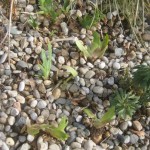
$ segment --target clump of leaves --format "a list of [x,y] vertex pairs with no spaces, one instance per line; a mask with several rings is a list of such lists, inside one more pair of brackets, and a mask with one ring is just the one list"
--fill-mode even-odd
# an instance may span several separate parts
[[59,15],[59,13],[57,9],[57,3],[55,1],[51,0],[39,0],[39,5],[40,11],[37,13],[42,14],[43,14],[47,16],[51,16],[50,17],[52,20],[52,22],[55,22],[56,19]]
[[112,121],[113,118],[114,120],[115,114],[115,107],[110,107],[112,108],[109,108],[107,112],[103,115],[101,119],[99,119],[93,114],[91,110],[86,108],[82,110],[85,112],[83,113],[86,113],[88,117],[92,119],[92,122],[91,122],[94,128],[95,127],[97,129],[99,129],[103,127],[108,123]]
[[138,96],[137,96],[131,92],[127,92],[122,90],[119,90],[117,91],[112,95],[111,100],[111,105],[115,107],[116,114],[121,118],[126,120],[131,118],[132,116],[140,106],[139,101],[140,97]]
[[85,57],[95,57],[95,58],[99,57],[99,58],[103,56],[108,47],[109,40],[109,36],[107,34],[103,39],[103,41],[100,40],[100,35],[96,32],[94,32],[93,35],[93,40],[91,46],[87,46],[89,47],[83,45],[83,42],[80,40],[76,40],[76,44],[79,49],[83,54]]
[[69,11],[69,9],[70,11],[75,3],[75,0],[64,0],[62,10],[63,12],[68,13]]
[[69,137],[67,133],[66,134],[65,129],[68,123],[68,121],[66,117],[63,117],[60,122],[58,126],[59,127],[55,127],[51,125],[47,124],[36,124],[29,126],[27,126],[27,133],[31,135],[35,136],[42,131],[46,133],[51,135],[53,137],[59,140],[63,140],[61,141],[67,140],[68,136]]
[[32,16],[30,16],[28,20],[29,25],[34,29],[38,30],[39,28],[39,24],[40,24],[37,20],[37,19]]
[[94,12],[94,14],[89,14],[89,13],[85,15],[81,18],[79,18],[79,21],[82,26],[82,27],[87,28],[91,28],[92,26],[96,26],[99,21],[104,18],[104,14],[99,10],[101,9],[96,8]]
[[52,46],[49,42],[48,45],[48,55],[46,55],[46,52],[43,48],[41,54],[42,64],[39,64],[39,66],[42,72],[42,76],[45,80],[46,79],[49,77],[51,68],[52,60]]
[[141,66],[134,67],[137,69],[133,74],[133,81],[134,85],[140,88],[146,89],[150,88],[150,67],[148,66],[141,65]]

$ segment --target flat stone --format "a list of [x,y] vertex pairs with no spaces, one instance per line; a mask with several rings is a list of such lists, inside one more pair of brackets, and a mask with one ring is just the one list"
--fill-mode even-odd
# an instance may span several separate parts
[[40,109],[42,109],[46,108],[47,104],[44,100],[39,100],[38,105],[37,103],[37,107]]
[[95,74],[95,72],[91,70],[89,71],[87,71],[85,75],[85,78],[89,79],[93,77]]
[[84,149],[87,150],[92,150],[95,145],[96,147],[96,144],[91,140],[87,140],[84,144]]
[[18,61],[16,65],[16,66],[24,69],[24,68],[28,68],[28,64],[24,61]]
[[132,144],[136,144],[137,143],[139,139],[137,135],[133,134],[131,135],[130,136],[130,141]]
[[102,94],[104,90],[104,88],[100,86],[96,86],[93,88],[93,92],[97,94]]
[[133,121],[133,125],[134,129],[139,131],[143,129],[141,128],[143,128],[141,124],[138,120],[134,120],[136,121]]

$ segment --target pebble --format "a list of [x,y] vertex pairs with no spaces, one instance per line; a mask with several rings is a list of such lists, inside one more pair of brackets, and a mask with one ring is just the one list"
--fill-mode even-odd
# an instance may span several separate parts
[[115,51],[115,56],[120,57],[123,55],[124,55],[124,50],[121,48],[116,48]]
[[38,104],[37,102],[37,106],[39,109],[43,109],[46,108],[47,104],[44,100],[39,100]]
[[25,9],[26,12],[33,12],[34,8],[32,5],[27,5],[27,7]]
[[129,135],[125,135],[124,138],[124,143],[127,144],[130,142],[130,136]]
[[113,68],[117,70],[119,70],[121,67],[119,63],[118,62],[114,62],[113,64]]
[[23,143],[24,142],[26,141],[26,136],[19,136],[19,141]]
[[7,57],[7,53],[5,53],[1,56],[0,60],[0,64],[4,63]]
[[53,90],[52,94],[55,100],[59,98],[60,98],[61,94],[61,90],[58,88],[57,88]]
[[64,34],[64,35],[68,35],[69,30],[67,26],[66,22],[62,22],[60,25],[62,30]]
[[38,115],[34,112],[33,111],[30,115],[31,119],[35,121],[37,119]]
[[25,81],[21,81],[19,85],[19,91],[21,91],[19,92],[24,91],[25,85]]
[[73,149],[77,148],[81,148],[81,144],[77,142],[73,142],[71,145],[72,150]]
[[142,128],[143,128],[141,124],[138,120],[134,120],[136,121],[133,121],[133,125],[134,129],[138,131],[142,130]]
[[9,125],[12,125],[10,126],[14,125],[15,121],[15,117],[13,116],[9,116],[8,121]]
[[14,141],[11,137],[7,137],[9,138],[6,138],[6,144],[10,146],[12,146],[16,143]]
[[123,131],[127,130],[128,126],[128,122],[122,122],[120,125],[120,129]]
[[30,135],[28,135],[27,138],[28,141],[31,142],[34,140],[34,136]]
[[53,144],[49,146],[49,150],[61,150],[59,146],[57,144]]
[[8,91],[8,95],[11,97],[16,97],[18,93],[17,91]]
[[93,88],[93,92],[97,94],[102,94],[104,90],[104,88],[100,86],[96,86]]
[[107,19],[111,20],[113,16],[111,12],[108,12],[107,15]]
[[87,140],[84,144],[84,149],[87,150],[92,150],[94,145],[95,146],[97,145],[91,140]]
[[25,102],[25,98],[22,96],[18,94],[16,97],[16,99],[19,103],[24,104]]
[[110,131],[113,135],[117,135],[119,132],[118,128],[112,127],[111,126]]
[[28,68],[28,64],[24,61],[18,61],[16,65],[18,67],[23,68],[21,69]]
[[65,62],[65,58],[63,56],[59,56],[58,58],[58,62],[61,64],[64,64]]
[[100,69],[104,69],[106,65],[104,61],[102,61],[99,63],[99,67]]
[[31,146],[27,143],[25,143],[21,145],[18,150],[30,150]]
[[136,144],[137,143],[139,139],[137,135],[133,134],[131,134],[130,137],[130,141],[132,144]]
[[30,104],[31,107],[34,108],[35,108],[38,102],[36,101],[38,100],[32,100]]
[[76,118],[77,123],[78,122],[82,122],[81,121],[83,117],[80,115],[79,114]]
[[70,92],[74,93],[78,91],[79,89],[78,85],[76,84],[72,84],[69,89]]
[[114,77],[110,77],[109,79],[108,77],[108,84],[110,85],[114,85]]
[[91,70],[89,71],[87,71],[85,75],[85,78],[89,79],[93,77],[95,74],[95,72]]
[[86,65],[86,62],[84,58],[80,58],[80,64],[84,65],[85,63]]
[[0,139],[0,146],[1,150],[10,150],[6,144],[4,141],[3,143]]
[[146,41],[150,41],[150,34],[148,33],[144,33],[142,36],[143,40]]
[[83,137],[77,137],[76,140],[78,143],[82,143],[84,139]]
[[19,113],[18,109],[14,108],[12,108],[11,111],[11,115],[15,117],[15,115],[16,117]]

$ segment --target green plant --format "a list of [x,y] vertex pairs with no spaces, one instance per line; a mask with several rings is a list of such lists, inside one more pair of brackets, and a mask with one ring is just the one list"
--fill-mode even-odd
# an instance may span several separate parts
[[100,35],[96,32],[94,32],[93,35],[93,40],[91,46],[87,46],[89,47],[83,45],[83,42],[80,40],[76,40],[76,44],[79,49],[83,54],[85,57],[102,57],[107,49],[108,47],[109,37],[107,34],[103,39],[103,41],[100,40]]
[[29,25],[34,29],[38,30],[39,28],[40,23],[37,21],[37,19],[32,16],[30,16],[28,20]]
[[68,136],[69,137],[67,133],[66,134],[65,129],[68,123],[68,121],[66,117],[63,117],[60,122],[58,126],[59,127],[55,127],[51,125],[47,124],[36,124],[29,126],[27,126],[27,133],[34,136],[38,134],[41,131],[45,132],[49,134],[55,138],[59,140],[63,140],[61,141],[67,140]]
[[97,129],[104,127],[105,125],[111,121],[112,121],[113,118],[114,120],[115,114],[115,107],[110,107],[112,108],[109,108],[107,112],[103,115],[101,119],[99,119],[93,114],[91,110],[86,108],[82,110],[85,112],[83,113],[86,113],[88,117],[92,119],[92,120],[91,124]]
[[120,90],[116,91],[112,96],[111,99],[110,103],[111,101],[111,106],[114,106],[115,108],[116,114],[121,118],[126,120],[131,118],[132,116],[140,106],[139,100],[140,98],[141,97],[137,96],[131,92],[127,92],[122,90]]
[[46,51],[43,49],[41,53],[42,64],[39,64],[39,66],[42,72],[42,76],[45,80],[46,79],[49,77],[51,68],[52,58],[52,47],[50,43],[48,43],[48,54],[46,57]]
[[99,10],[101,9],[95,8],[94,14],[89,14],[89,13],[80,18],[79,19],[80,24],[85,28],[91,28],[92,26],[96,26],[99,21],[104,18],[104,14]]
[[57,3],[55,1],[51,0],[39,0],[39,7],[41,11],[37,12],[40,14],[43,14],[47,16],[51,16],[50,17],[53,23],[54,21],[55,23],[56,18],[59,16],[59,12],[57,7]]
[[74,6],[76,1],[74,0],[64,0],[62,8],[62,10],[64,13],[68,13],[69,11],[69,10],[73,9],[73,4]]
[[146,89],[150,88],[150,67],[148,66],[140,65],[142,66],[138,66],[134,68],[137,69],[134,73],[133,71],[133,82],[135,86],[146,90]]

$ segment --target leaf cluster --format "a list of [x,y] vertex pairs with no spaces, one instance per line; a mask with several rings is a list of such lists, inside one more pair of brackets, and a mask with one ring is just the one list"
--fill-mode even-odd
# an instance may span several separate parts
[[46,55],[46,51],[43,49],[41,53],[42,64],[39,64],[39,66],[42,72],[42,76],[45,80],[46,79],[49,77],[51,68],[52,60],[52,46],[49,42],[48,44],[48,56]]
[[34,29],[38,30],[39,26],[40,23],[37,21],[37,19],[32,16],[30,16],[28,20],[29,25]]
[[29,126],[27,126],[27,133],[34,136],[38,134],[39,133],[41,132],[39,131],[47,132],[45,133],[49,134],[55,138],[59,140],[63,140],[61,141],[67,140],[68,136],[69,137],[67,133],[66,134],[65,129],[68,123],[68,121],[66,117],[63,117],[60,122],[58,126],[59,127],[55,127],[51,125],[47,124],[36,124]]
[[111,106],[114,106],[115,108],[116,114],[121,118],[126,120],[127,119],[131,118],[132,116],[140,106],[139,101],[140,97],[138,96],[137,96],[131,92],[127,92],[122,90],[119,90],[115,92],[111,97]]
[[53,0],[39,0],[39,7],[41,11],[40,10],[39,14],[43,14],[47,16],[50,16],[52,20],[52,22],[55,22],[56,18],[59,16],[59,13],[57,9],[57,3]]
[[107,35],[106,35],[101,42],[100,37],[100,35],[96,32],[94,32],[93,35],[93,40],[91,45],[87,47],[88,46],[84,46],[82,41],[80,40],[76,40],[76,44],[78,48],[83,54],[85,57],[97,57],[95,58],[99,57],[99,58],[103,56],[108,47],[109,40],[109,36]]
[[91,110],[86,108],[83,110],[85,114],[87,114],[88,117],[92,119],[92,125],[97,129],[104,127],[106,124],[112,121],[113,118],[114,120],[115,114],[115,107],[110,107],[112,108],[109,108],[107,112],[103,115],[101,119],[99,119],[93,114]]

